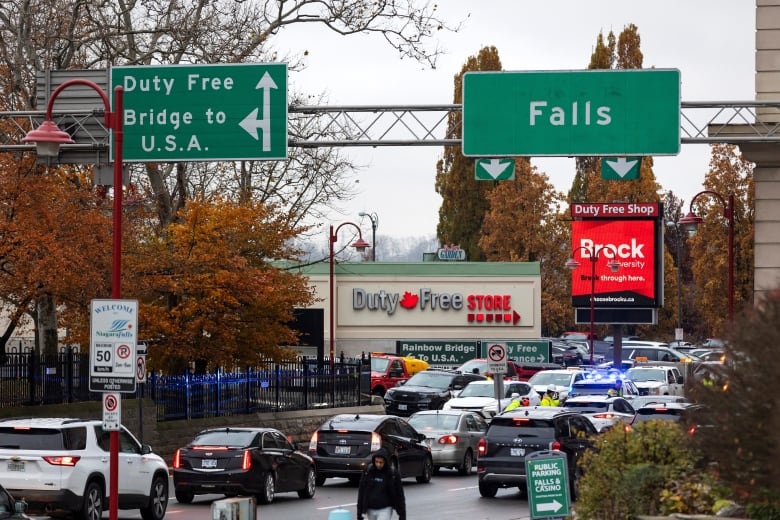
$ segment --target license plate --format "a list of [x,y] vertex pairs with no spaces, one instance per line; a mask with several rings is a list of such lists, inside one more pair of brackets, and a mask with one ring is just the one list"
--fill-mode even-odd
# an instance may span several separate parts
[[510,448],[510,455],[513,456],[524,456],[525,454],[525,449],[523,448]]
[[398,407],[398,409],[403,411],[407,410],[407,405],[405,404],[399,404]]
[[336,446],[335,449],[335,454],[340,455],[346,455],[350,454],[351,450],[351,446]]
[[7,465],[7,471],[24,472],[25,470],[25,462],[21,461],[9,461]]
[[215,468],[217,467],[217,463],[216,459],[203,459],[202,462],[202,468]]

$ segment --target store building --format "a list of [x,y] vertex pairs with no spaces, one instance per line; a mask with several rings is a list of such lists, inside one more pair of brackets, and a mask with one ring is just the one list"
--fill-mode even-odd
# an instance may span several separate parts
[[[395,352],[398,341],[511,341],[541,337],[541,284],[539,263],[493,262],[453,262],[435,261],[411,263],[337,263],[334,269],[334,302],[329,301],[329,263],[320,263],[302,267],[302,272],[309,277],[317,302],[305,312],[310,323],[322,323],[322,346],[325,357],[330,351],[330,313],[333,308],[334,354],[350,357],[376,351]],[[305,355],[316,355],[317,340],[312,340],[311,335]]]

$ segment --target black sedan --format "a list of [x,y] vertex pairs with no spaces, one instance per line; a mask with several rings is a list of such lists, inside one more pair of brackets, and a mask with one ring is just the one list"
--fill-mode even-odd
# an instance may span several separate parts
[[426,483],[430,481],[433,471],[433,461],[430,447],[426,443],[426,436],[418,432],[404,419],[391,415],[357,414],[340,414],[327,419],[313,434],[310,442],[309,451],[315,461],[317,469],[317,485],[322,485],[329,477],[347,477],[353,484],[357,484],[365,468],[371,461],[373,453],[383,447],[391,456],[390,464],[398,470],[402,478],[413,477],[420,483]]
[[220,493],[230,497],[240,495],[256,495],[260,503],[267,504],[272,502],[276,493],[297,492],[300,498],[312,498],[315,493],[316,470],[313,459],[301,451],[278,430],[270,428],[220,428],[201,431],[187,446],[176,450],[173,466],[173,478],[176,500],[181,503],[190,503],[197,494]]

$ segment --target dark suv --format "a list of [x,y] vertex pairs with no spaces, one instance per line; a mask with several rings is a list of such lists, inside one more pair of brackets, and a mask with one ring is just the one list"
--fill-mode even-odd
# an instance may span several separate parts
[[443,405],[452,397],[454,392],[460,391],[470,382],[476,380],[486,380],[486,376],[470,373],[460,373],[452,371],[436,370],[429,370],[416,373],[402,385],[387,390],[384,397],[386,413],[404,417],[409,416],[418,411],[442,409]]
[[353,483],[357,484],[365,468],[371,461],[372,453],[382,448],[391,456],[390,464],[398,470],[402,478],[413,477],[420,483],[426,483],[430,481],[433,471],[433,464],[430,446],[425,442],[426,436],[418,432],[404,419],[390,415],[354,414],[339,414],[328,419],[313,433],[309,446],[309,454],[314,460],[316,467],[316,484],[320,486],[330,477],[346,477]]
[[493,418],[485,435],[480,441],[477,465],[478,485],[481,496],[491,498],[495,496],[499,488],[518,487],[521,496],[527,496],[525,461],[527,456],[534,452],[548,450],[560,450],[566,454],[571,497],[575,497],[575,481],[578,474],[577,462],[584,451],[593,447],[593,439],[597,432],[592,423],[581,414],[556,407],[533,407],[500,414]]

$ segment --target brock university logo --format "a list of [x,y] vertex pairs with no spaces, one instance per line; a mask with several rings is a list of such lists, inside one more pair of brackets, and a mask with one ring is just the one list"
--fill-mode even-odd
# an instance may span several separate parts
[[421,288],[418,293],[404,290],[403,294],[381,290],[377,292],[372,292],[359,288],[352,288],[352,304],[353,310],[360,311],[366,310],[384,312],[389,316],[394,316],[400,307],[408,311],[439,312],[454,312],[465,311],[465,321],[471,324],[493,324],[516,325],[521,321],[521,315],[511,306],[511,294],[469,294],[465,296],[461,293],[435,292],[429,288]]

